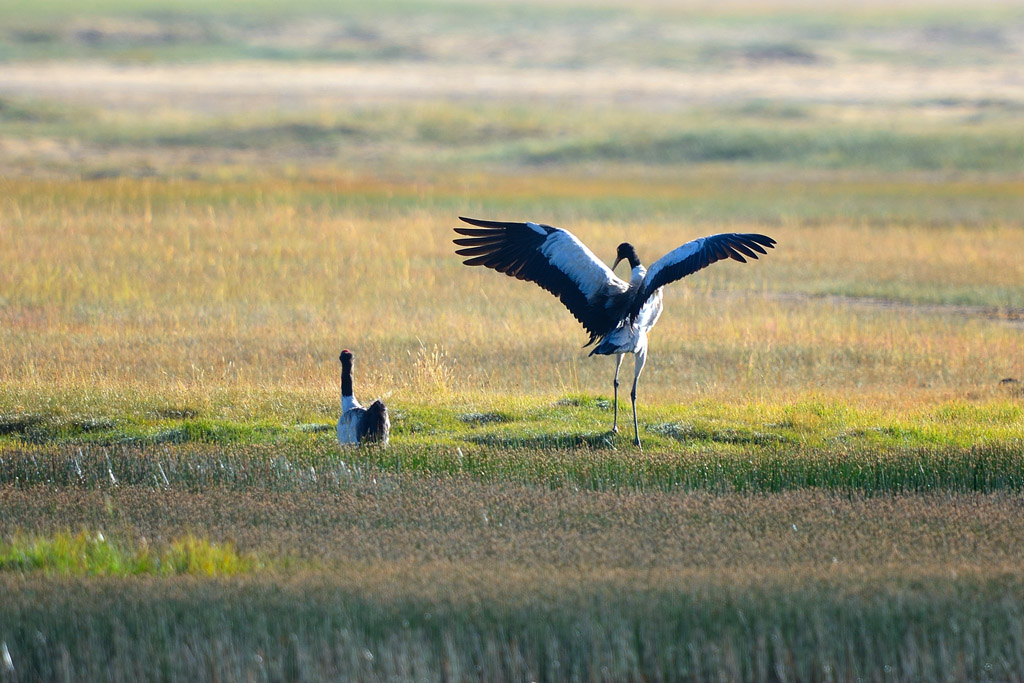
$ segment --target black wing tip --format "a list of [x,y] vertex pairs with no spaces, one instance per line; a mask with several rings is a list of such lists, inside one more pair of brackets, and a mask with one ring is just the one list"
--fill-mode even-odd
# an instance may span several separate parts
[[506,234],[509,229],[518,227],[522,225],[517,223],[494,221],[459,216],[460,220],[474,227],[458,226],[453,227],[454,231],[459,234],[474,237],[491,237],[500,236]]
[[523,224],[521,223],[504,221],[498,221],[472,218],[463,216],[459,216],[459,220],[471,225],[481,228],[499,229],[503,229],[511,227],[515,227]]
[[756,233],[729,233],[724,235],[723,244],[729,257],[742,263],[747,263],[743,255],[756,260],[760,258],[757,254],[766,255],[765,248],[774,248],[777,243],[775,239],[765,235]]
[[502,234],[502,231],[493,229],[469,228],[461,226],[457,226],[452,229],[458,234],[474,237],[490,236]]
[[774,248],[777,243],[775,239],[762,234],[750,233],[746,233],[741,235],[751,241],[768,248]]
[[536,223],[532,221],[502,221],[479,219],[462,216],[458,218],[467,224],[493,231],[517,230],[528,229],[537,224],[548,232],[556,229],[549,225],[541,223]]

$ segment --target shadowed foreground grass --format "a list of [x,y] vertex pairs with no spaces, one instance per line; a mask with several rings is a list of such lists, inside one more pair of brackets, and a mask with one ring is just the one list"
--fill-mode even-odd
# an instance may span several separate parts
[[[1010,680],[1024,662],[1024,533],[1018,448],[1003,461],[978,452],[962,463],[983,472],[1013,473],[1016,479],[974,488],[947,462],[890,454],[876,464],[866,455],[817,463],[824,473],[869,471],[848,481],[799,480],[783,457],[758,463],[782,479],[781,491],[763,482],[735,492],[729,467],[747,468],[744,458],[655,455],[581,448],[477,452],[480,460],[541,461],[552,470],[533,481],[511,468],[452,470],[441,449],[395,447],[391,452],[403,465],[380,469],[377,450],[338,451],[315,443],[259,445],[195,443],[113,448],[90,445],[6,445],[1,470],[8,478],[0,488],[0,528],[21,530],[22,538],[75,538],[75,523],[132,547],[146,540],[166,548],[187,528],[198,538],[229,539],[239,556],[261,558],[260,572],[215,572],[207,579],[158,573],[81,577],[14,564],[0,570],[0,592],[10,597],[0,612],[0,635],[20,679],[78,677],[272,679],[542,680],[547,679],[663,680],[727,675],[731,680]],[[603,459],[665,465],[647,484],[618,475],[556,479],[556,465],[566,472]],[[927,472],[931,483],[908,484],[915,471]]]
[[[257,582],[240,585],[227,581],[67,580],[56,591],[35,579],[0,579],[12,599],[0,617],[0,627],[17,676],[58,680],[120,676],[148,679],[319,680],[339,677],[350,680],[664,680],[726,678],[733,680],[1013,680],[1024,665],[1024,594],[1017,576],[994,575],[864,578],[793,577],[774,573],[769,580],[752,585],[704,576],[672,587],[635,588],[615,578],[593,581],[579,574],[537,590],[528,583],[511,590],[512,598],[494,602],[473,591],[457,592],[431,603],[401,591],[384,597],[318,581]],[[509,590],[508,582],[499,580],[495,588]]]
[[[287,484],[254,470],[231,489],[170,476],[164,484],[122,481],[116,486],[34,484],[0,488],[1,524],[46,537],[75,519],[118,538],[171,538],[186,527],[207,538],[236,538],[240,552],[267,559],[265,571],[204,579],[175,576],[79,577],[14,568],[0,572],[0,591],[9,597],[0,613],[0,633],[19,679],[84,677],[270,679],[425,680],[672,679],[726,675],[733,680],[1010,680],[1024,662],[1021,499],[1019,494],[863,494],[800,490],[773,494],[584,490],[361,470],[345,478],[309,463],[277,463],[277,472],[304,473]],[[192,456],[192,472],[219,467]]]
[[[569,447],[455,449],[399,444],[389,450],[343,450],[314,433],[301,441],[258,444],[197,442],[106,446],[84,443],[5,443],[0,456],[0,528],[18,531],[0,542],[6,557],[36,545],[84,544],[87,558],[74,570],[52,571],[56,562],[0,561],[0,636],[15,669],[0,673],[7,679],[127,678],[513,680],[573,679],[660,680],[725,675],[734,680],[1010,680],[1024,662],[1024,556],[1020,448],[939,453],[789,453],[748,443],[746,454]],[[121,570],[106,556],[88,558],[100,532],[130,558],[146,547],[173,550],[184,529],[202,540],[203,552],[229,548],[226,568],[204,571]],[[234,558],[259,558],[260,572],[249,571]]]

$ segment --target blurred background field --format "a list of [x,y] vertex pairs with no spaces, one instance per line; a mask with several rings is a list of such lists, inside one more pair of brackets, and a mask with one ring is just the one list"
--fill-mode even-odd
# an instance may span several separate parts
[[[0,609],[0,635],[19,678],[130,677],[318,678],[349,670],[353,678],[529,678],[813,680],[1013,680],[1024,667],[1019,519],[1024,468],[1024,8],[1013,2],[537,2],[181,3],[10,1],[0,6],[0,589],[15,597]],[[639,393],[643,455],[609,432],[612,362],[586,357],[584,333],[555,299],[538,288],[461,264],[450,243],[458,215],[545,222],[570,229],[609,263],[619,241],[630,240],[647,263],[689,239],[722,230],[768,233],[779,247],[754,264],[719,264],[669,288]],[[339,452],[333,442],[340,348],[356,351],[356,395],[387,399],[396,431],[390,451]]]

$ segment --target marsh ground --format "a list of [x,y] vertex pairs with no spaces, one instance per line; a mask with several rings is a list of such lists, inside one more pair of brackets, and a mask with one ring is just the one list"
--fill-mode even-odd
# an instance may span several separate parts
[[[358,3],[342,11],[317,1],[224,8],[193,2],[168,9],[111,0],[91,6],[10,2],[0,12],[0,641],[6,647],[0,679],[148,678],[307,679],[1019,680],[1024,669],[1021,496],[1024,473],[1024,261],[1023,13],[1014,3],[634,4]],[[570,228],[602,257],[628,238],[648,262],[694,236],[733,229],[771,234],[780,247],[757,264],[719,264],[669,289],[639,393],[643,454],[609,431],[611,363],[584,357],[585,336],[547,292],[460,264],[450,242],[457,215],[534,219]],[[357,395],[387,398],[395,425],[391,450],[337,451],[330,431],[337,404],[337,351],[356,350]]]

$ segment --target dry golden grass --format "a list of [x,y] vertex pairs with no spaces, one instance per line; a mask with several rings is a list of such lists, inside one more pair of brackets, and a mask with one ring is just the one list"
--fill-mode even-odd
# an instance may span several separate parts
[[[422,403],[434,392],[465,397],[492,392],[543,395],[571,392],[608,393],[611,365],[578,349],[585,337],[559,303],[538,288],[461,264],[450,242],[457,212],[511,218],[509,209],[480,206],[455,183],[422,188],[359,177],[320,182],[267,181],[243,184],[128,179],[88,182],[7,181],[0,209],[0,248],[9,258],[0,278],[4,323],[0,336],[0,376],[8,397],[50,392],[140,392],[207,404],[210,396],[257,396],[281,392],[329,406],[336,391],[336,354],[343,345],[357,350],[360,393]],[[628,237],[649,261],[688,239],[722,229],[766,232],[779,240],[779,248],[752,265],[719,264],[666,290],[666,312],[652,336],[652,360],[641,389],[647,402],[829,396],[869,406],[1005,397],[998,381],[1024,374],[1018,317],[1024,270],[1016,254],[1024,251],[1024,233],[1015,227],[905,225],[886,229],[830,222],[823,225],[735,223],[691,226],[674,219],[616,219],[585,217],[563,222],[602,256]],[[521,179],[511,194],[529,194]],[[546,178],[547,194],[562,188]]]

